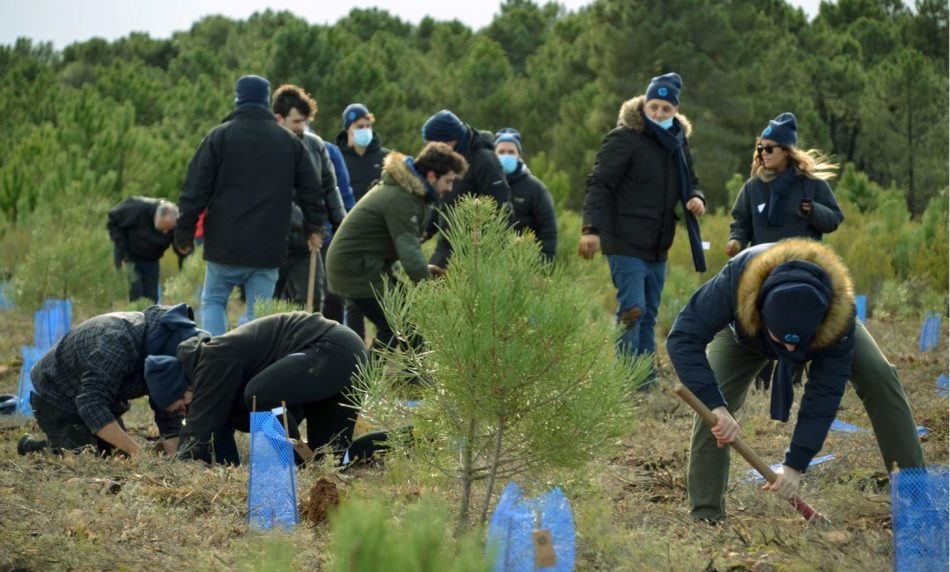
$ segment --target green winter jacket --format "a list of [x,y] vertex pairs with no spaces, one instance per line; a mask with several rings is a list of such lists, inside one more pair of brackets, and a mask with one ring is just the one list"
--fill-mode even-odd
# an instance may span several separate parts
[[352,299],[370,298],[383,291],[384,282],[391,282],[394,263],[398,260],[412,281],[418,282],[430,276],[421,248],[421,237],[430,214],[431,197],[422,181],[406,164],[406,156],[392,151],[384,160],[381,181],[368,191],[347,215],[331,243],[326,258],[328,288],[332,293]]

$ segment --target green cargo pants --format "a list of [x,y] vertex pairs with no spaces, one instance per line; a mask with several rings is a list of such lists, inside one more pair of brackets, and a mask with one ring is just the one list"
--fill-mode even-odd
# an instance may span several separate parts
[[[923,456],[916,430],[916,424],[894,367],[887,360],[863,324],[857,323],[855,330],[856,339],[853,357],[851,381],[868,414],[883,458],[885,468],[889,473],[895,461],[902,468],[924,466]],[[728,484],[730,448],[717,448],[715,436],[697,415],[694,420],[688,472],[688,493],[691,515],[697,518],[719,521],[725,517],[724,495]],[[742,406],[755,375],[766,362],[765,356],[738,343],[730,329],[719,332],[707,348],[708,359],[731,413],[735,414]]]

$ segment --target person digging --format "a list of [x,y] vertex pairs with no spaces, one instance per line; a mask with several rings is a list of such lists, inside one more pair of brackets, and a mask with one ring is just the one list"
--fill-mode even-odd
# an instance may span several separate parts
[[693,426],[687,485],[691,516],[714,523],[726,518],[724,497],[729,475],[729,448],[724,447],[735,440],[740,428],[733,415],[742,405],[756,373],[769,359],[777,361],[771,392],[770,417],[787,423],[794,396],[792,380],[807,367],[804,389],[791,442],[785,454],[782,474],[765,488],[789,500],[797,495],[802,474],[823,446],[849,378],[867,411],[887,470],[896,463],[900,468],[922,467],[924,462],[914,419],[894,366],[888,362],[863,324],[855,320],[855,303],[850,273],[842,261],[829,247],[812,240],[795,238],[751,247],[736,256],[715,276],[694,293],[676,319],[667,341],[668,354],[680,380],[718,419],[710,431],[698,415]]

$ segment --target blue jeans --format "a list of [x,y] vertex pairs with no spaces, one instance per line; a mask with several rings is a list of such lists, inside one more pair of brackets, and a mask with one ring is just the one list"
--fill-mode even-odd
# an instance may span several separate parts
[[224,265],[208,261],[206,265],[206,271],[202,296],[202,327],[213,335],[221,335],[227,331],[227,301],[234,287],[243,284],[245,288],[247,303],[246,315],[249,321],[254,318],[254,304],[257,299],[272,299],[278,275],[278,268],[259,268]]
[[635,257],[615,255],[607,256],[613,282],[617,290],[618,309],[616,314],[618,323],[624,326],[624,331],[619,341],[619,351],[625,356],[634,356],[644,353],[656,354],[655,326],[666,274],[666,262],[649,262]]

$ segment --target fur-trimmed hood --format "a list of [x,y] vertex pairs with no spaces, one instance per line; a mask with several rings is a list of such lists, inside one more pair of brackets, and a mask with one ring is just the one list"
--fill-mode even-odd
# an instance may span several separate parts
[[832,296],[827,314],[819,326],[810,345],[812,350],[819,350],[833,345],[850,327],[854,309],[853,283],[848,270],[839,256],[828,247],[816,241],[796,238],[780,241],[754,257],[746,264],[739,279],[737,294],[736,325],[743,335],[750,337],[760,334],[762,320],[759,304],[760,289],[771,272],[780,265],[795,260],[803,260],[819,266],[826,274],[832,285]]
[[385,158],[382,169],[382,173],[384,178],[388,176],[394,184],[412,194],[423,198],[427,197],[426,187],[416,174],[411,171],[406,163],[406,155],[392,150]]
[[[624,127],[633,131],[643,134],[647,132],[648,127],[641,112],[646,100],[646,95],[640,95],[624,102],[621,106],[618,118],[618,126]],[[685,136],[690,137],[692,130],[691,122],[684,115],[677,113],[675,117],[683,127]]]

